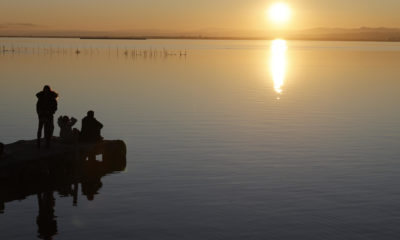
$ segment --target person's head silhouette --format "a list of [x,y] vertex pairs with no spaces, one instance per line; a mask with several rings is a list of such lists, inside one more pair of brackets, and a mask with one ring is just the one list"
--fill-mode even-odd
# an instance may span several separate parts
[[50,92],[51,90],[50,86],[46,85],[45,85],[43,89],[44,92]]
[[94,118],[94,111],[91,110],[87,112],[87,116],[90,118]]

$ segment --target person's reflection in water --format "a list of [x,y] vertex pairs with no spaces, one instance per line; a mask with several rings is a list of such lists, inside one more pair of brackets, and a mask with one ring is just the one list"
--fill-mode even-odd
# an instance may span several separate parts
[[86,167],[87,173],[82,180],[82,187],[81,185],[82,194],[86,196],[89,201],[95,200],[94,199],[94,195],[98,194],[98,190],[102,187],[101,176],[102,178],[102,174],[101,168],[102,168],[104,164],[103,163],[96,160],[96,158],[95,154],[91,154],[88,156],[88,160],[86,163]]
[[73,206],[77,206],[78,204],[78,193],[79,185],[78,183],[74,183],[73,188],[72,197],[73,195]]
[[57,234],[57,223],[55,215],[54,216],[55,199],[52,191],[48,191],[50,192],[39,193],[37,194],[39,209],[39,214],[37,217],[38,233],[38,237],[42,239],[49,240],[53,239],[53,236]]
[[0,214],[3,214],[4,212],[5,207],[5,203],[4,202],[0,200]]

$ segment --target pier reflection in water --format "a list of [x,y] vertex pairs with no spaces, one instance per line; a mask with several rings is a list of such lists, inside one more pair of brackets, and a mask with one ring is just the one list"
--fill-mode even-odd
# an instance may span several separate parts
[[[57,193],[63,197],[72,197],[72,206],[78,206],[78,198],[79,188],[81,188],[81,192],[89,201],[93,201],[102,186],[102,177],[113,173],[117,173],[124,170],[126,166],[126,160],[125,153],[107,154],[96,155],[94,153],[89,155],[83,156],[72,166],[58,166],[57,169],[44,168],[45,174],[41,174],[39,178],[34,179],[23,176],[15,176],[15,178],[5,180],[0,182],[0,213],[4,213],[5,209],[5,203],[26,199],[30,196],[37,195],[38,210],[38,214],[36,218],[38,237],[42,239],[52,239],[58,232],[56,212],[56,199],[53,194]],[[100,155],[101,161],[97,159]]]

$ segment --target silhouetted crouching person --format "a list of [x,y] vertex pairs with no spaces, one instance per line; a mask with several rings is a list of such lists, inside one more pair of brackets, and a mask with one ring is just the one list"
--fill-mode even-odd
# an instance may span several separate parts
[[92,111],[88,111],[87,116],[82,119],[82,127],[80,135],[80,140],[85,141],[93,142],[97,141],[101,141],[103,139],[101,136],[101,130],[104,126],[98,121],[94,117],[94,112]]
[[79,131],[79,130],[75,128],[73,129],[71,128],[75,125],[77,121],[78,120],[72,117],[70,118],[67,116],[60,116],[58,119],[58,124],[60,128],[60,138],[63,143],[75,143],[78,141],[80,132]]
[[44,127],[44,136],[46,141],[46,145],[47,149],[50,145],[50,142],[53,135],[54,127],[54,120],[53,116],[57,109],[57,99],[58,95],[56,92],[52,91],[50,87],[46,85],[41,92],[37,93],[36,95],[38,99],[36,107],[37,112],[39,119],[39,123],[37,137],[37,147],[40,148],[40,142],[42,134],[42,130]]

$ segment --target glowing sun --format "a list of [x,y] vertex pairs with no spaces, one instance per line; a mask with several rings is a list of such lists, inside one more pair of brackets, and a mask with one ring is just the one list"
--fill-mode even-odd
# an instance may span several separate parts
[[291,11],[291,10],[288,4],[280,2],[274,4],[269,8],[268,13],[269,17],[273,22],[278,23],[282,23],[286,22],[290,19]]

